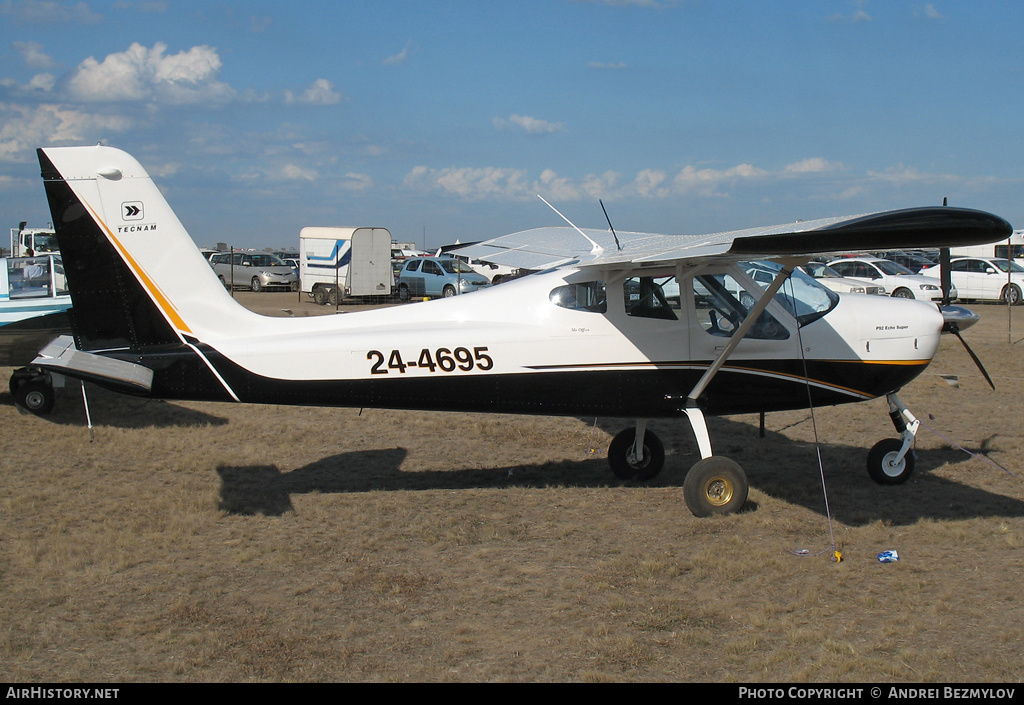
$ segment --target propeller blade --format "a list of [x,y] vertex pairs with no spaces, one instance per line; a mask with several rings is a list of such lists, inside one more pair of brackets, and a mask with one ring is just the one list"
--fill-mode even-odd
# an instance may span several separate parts
[[959,327],[954,323],[950,323],[948,326],[950,332],[958,338],[983,375],[986,380],[994,391],[995,389],[994,383],[980,360],[961,335],[959,331]]

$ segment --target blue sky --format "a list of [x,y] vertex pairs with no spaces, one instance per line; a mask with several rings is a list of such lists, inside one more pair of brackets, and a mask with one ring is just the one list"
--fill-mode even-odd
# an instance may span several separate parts
[[617,229],[672,233],[699,233],[942,202],[993,211],[1024,228],[1024,50],[1024,4],[1016,0],[788,0],[776,2],[731,0],[335,0],[331,2],[120,0],[0,0],[0,212],[8,225],[44,226],[49,218],[34,152],[38,146],[105,143],[130,151],[148,169],[199,245],[226,242],[237,247],[296,246],[299,228],[310,225],[384,226],[398,239],[433,246],[562,222],[535,195],[542,195],[579,226],[606,227],[597,199],[602,198]]

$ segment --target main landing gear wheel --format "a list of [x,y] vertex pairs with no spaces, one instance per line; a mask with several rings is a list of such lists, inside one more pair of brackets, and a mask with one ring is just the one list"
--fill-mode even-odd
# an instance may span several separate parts
[[894,485],[906,482],[914,471],[914,455],[910,449],[898,463],[896,459],[903,444],[902,439],[882,439],[872,447],[867,458],[867,470],[872,479],[877,483],[885,485]]
[[655,434],[649,431],[645,431],[643,445],[643,457],[638,460],[633,453],[636,439],[636,430],[632,428],[627,428],[615,436],[609,446],[608,453],[608,461],[613,472],[619,479],[644,481],[654,478],[661,470],[664,464],[665,455],[663,444]]
[[745,503],[748,497],[749,487],[744,471],[735,461],[721,456],[714,456],[700,460],[694,464],[686,475],[683,486],[685,502],[695,517],[731,514],[737,512]]
[[22,381],[14,391],[15,400],[18,406],[36,415],[41,416],[48,414],[53,408],[55,400],[55,394],[52,385],[41,379]]

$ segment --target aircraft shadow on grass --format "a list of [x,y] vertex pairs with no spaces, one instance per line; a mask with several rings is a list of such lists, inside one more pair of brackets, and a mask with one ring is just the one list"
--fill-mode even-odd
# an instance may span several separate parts
[[[551,487],[630,487],[634,484],[617,480],[611,473],[603,454],[587,459],[502,467],[431,471],[403,471],[409,452],[404,448],[343,452],[286,473],[274,465],[217,467],[222,484],[220,508],[233,514],[278,516],[292,510],[292,494]],[[1024,501],[978,489],[934,475],[930,471],[945,464],[956,464],[970,459],[963,451],[950,448],[918,451],[915,474],[904,485],[879,486],[869,478],[865,468],[866,447],[826,445],[821,448],[831,516],[847,525],[865,525],[879,520],[896,525],[913,524],[921,519],[958,520],[989,516],[1024,517]],[[774,498],[824,514],[822,483],[814,446],[771,431],[759,439],[757,426],[721,418],[709,419],[713,438],[726,439],[718,450],[743,465],[753,489]],[[700,457],[686,425],[680,424],[681,434],[657,430],[666,440],[667,459],[664,471],[644,486],[680,488],[680,516],[689,516],[681,491],[686,470]],[[760,510],[752,498],[742,510],[747,512]],[[981,472],[1002,472],[994,468]]]
[[[130,397],[103,389],[90,384],[86,387],[91,419],[94,425],[126,429],[151,428],[164,428],[227,425],[227,419],[161,400]],[[68,380],[68,386],[56,390],[56,400],[52,411],[41,418],[57,425],[86,427],[88,422],[85,414],[81,388],[75,380]],[[6,391],[0,394],[0,404],[15,404],[13,396]]]

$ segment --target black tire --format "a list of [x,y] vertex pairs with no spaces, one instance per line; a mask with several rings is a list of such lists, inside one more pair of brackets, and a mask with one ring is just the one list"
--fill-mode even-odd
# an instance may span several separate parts
[[407,285],[401,284],[398,288],[398,295],[400,300],[405,302],[409,301],[411,297],[409,289]]
[[893,292],[892,297],[899,298],[910,299],[914,299],[915,297],[912,291],[906,288],[901,287],[897,289]]
[[330,287],[327,291],[327,304],[330,306],[337,306],[339,299],[338,293],[338,289],[334,287]]
[[734,460],[720,456],[713,456],[699,461],[692,466],[685,477],[683,487],[686,504],[695,517],[732,514],[740,510],[746,502],[749,491],[747,479],[743,470]]
[[325,288],[319,286],[314,289],[313,294],[313,299],[316,305],[325,305],[327,302],[327,296]]
[[55,397],[52,385],[43,380],[26,380],[16,387],[15,399],[18,406],[36,415],[41,416],[48,414],[53,408]]
[[1019,305],[1021,302],[1022,297],[1020,288],[1013,284],[1008,284],[1004,289],[1001,297],[1002,301],[1012,306]]
[[609,446],[608,453],[608,461],[611,468],[616,477],[622,480],[630,480],[645,481],[654,478],[663,468],[665,455],[663,445],[659,438],[649,430],[645,432],[643,444],[643,458],[638,462],[630,462],[629,457],[635,443],[636,433],[634,428],[627,428],[615,436]]
[[258,277],[253,277],[251,281],[250,288],[252,292],[260,292],[263,288],[260,281]]
[[913,449],[909,450],[900,463],[893,465],[891,461],[898,453],[903,444],[901,439],[888,438],[880,441],[873,446],[869,452],[867,459],[867,469],[870,476],[876,483],[884,485],[892,485],[901,484],[907,481],[913,472],[915,464]]
[[229,291],[232,289],[231,288],[227,283],[224,277],[220,276],[219,278],[220,282],[225,288],[225,289]]
[[456,296],[456,291],[454,287],[450,285],[446,285],[443,290],[442,295],[444,298],[448,298]]

